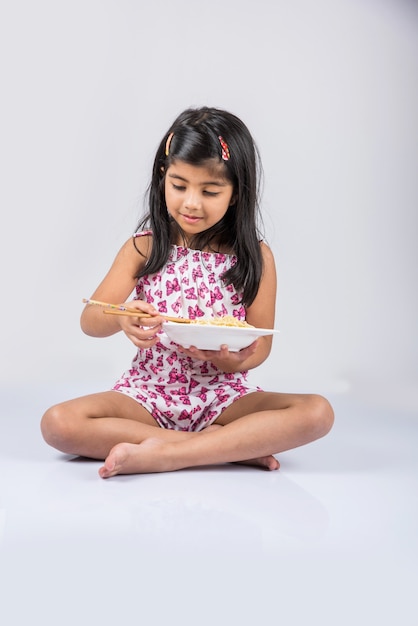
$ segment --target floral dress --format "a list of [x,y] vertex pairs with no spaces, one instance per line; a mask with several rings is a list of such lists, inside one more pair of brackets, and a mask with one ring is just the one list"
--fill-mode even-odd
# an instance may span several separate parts
[[[113,390],[123,393],[133,398],[147,409],[162,428],[187,431],[199,431],[212,424],[233,401],[249,393],[262,390],[247,383],[248,372],[226,373],[218,369],[213,363],[189,357],[179,352],[176,344],[162,331],[158,343],[147,349],[138,349],[129,369],[125,371],[115,384]],[[139,278],[135,298],[150,302],[160,313],[195,319],[232,315],[239,320],[245,320],[245,309],[240,303],[240,296],[232,285],[227,285],[221,278],[222,274],[236,262],[236,256],[220,253],[204,252],[173,245],[166,266],[157,273]],[[135,233],[134,237],[150,235],[150,231]]]

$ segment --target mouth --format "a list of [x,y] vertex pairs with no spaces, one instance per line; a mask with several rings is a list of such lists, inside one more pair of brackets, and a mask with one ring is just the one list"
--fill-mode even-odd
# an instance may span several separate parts
[[186,214],[182,214],[182,217],[187,223],[192,224],[196,223],[201,220],[201,218],[196,216]]

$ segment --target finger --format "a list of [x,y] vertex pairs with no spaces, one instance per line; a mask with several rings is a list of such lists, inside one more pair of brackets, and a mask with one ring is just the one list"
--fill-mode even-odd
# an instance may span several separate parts
[[152,304],[145,302],[141,300],[134,300],[123,304],[125,304],[128,308],[133,309],[137,309],[142,312],[145,313],[150,314],[154,316],[158,316],[160,314],[159,313]]

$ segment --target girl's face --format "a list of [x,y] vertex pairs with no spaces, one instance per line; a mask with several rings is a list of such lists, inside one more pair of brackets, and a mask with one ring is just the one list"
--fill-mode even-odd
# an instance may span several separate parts
[[194,166],[181,161],[176,161],[167,168],[165,180],[165,196],[168,213],[177,223],[185,234],[191,237],[209,228],[221,220],[232,202],[234,189],[232,183],[225,178],[222,169],[222,164],[214,163],[214,167],[204,166]]

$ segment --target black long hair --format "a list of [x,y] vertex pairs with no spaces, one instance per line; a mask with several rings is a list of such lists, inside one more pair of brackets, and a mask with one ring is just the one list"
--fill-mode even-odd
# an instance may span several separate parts
[[[256,297],[263,269],[260,241],[259,184],[262,170],[258,150],[248,128],[237,116],[220,109],[204,107],[187,109],[178,116],[163,138],[157,150],[153,166],[151,181],[147,191],[149,210],[137,225],[137,232],[148,227],[154,233],[151,254],[136,278],[157,272],[167,263],[171,246],[182,232],[167,211],[164,188],[166,171],[173,162],[180,161],[197,166],[215,162],[223,165],[223,175],[233,184],[233,203],[218,223],[193,237],[188,247],[199,250],[210,248],[213,243],[220,249],[224,246],[233,251],[237,258],[237,263],[224,273],[222,278],[228,284],[233,284],[238,293],[242,293],[242,303],[248,307]],[[223,160],[220,135],[229,147],[229,160]],[[169,154],[166,155],[167,138],[173,133],[169,145]]]

